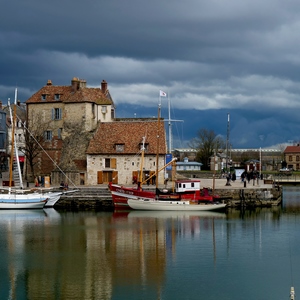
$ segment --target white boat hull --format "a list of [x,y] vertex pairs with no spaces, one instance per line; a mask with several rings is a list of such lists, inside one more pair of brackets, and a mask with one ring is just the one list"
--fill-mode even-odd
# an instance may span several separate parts
[[136,200],[128,199],[128,204],[131,208],[135,210],[170,211],[206,211],[221,210],[226,208],[226,204],[221,203],[219,204],[213,204],[215,203],[208,204],[204,204],[200,203],[200,204],[195,203],[191,204],[190,201],[171,201],[145,200],[139,199],[141,200]]
[[46,201],[32,202],[27,202],[23,201],[25,202],[0,202],[0,210],[3,209],[11,209],[15,210],[24,209],[42,209],[44,206]]
[[25,194],[17,194],[11,193],[9,194],[0,194],[0,209],[32,209],[43,208],[48,198],[49,197],[39,194],[35,193]]

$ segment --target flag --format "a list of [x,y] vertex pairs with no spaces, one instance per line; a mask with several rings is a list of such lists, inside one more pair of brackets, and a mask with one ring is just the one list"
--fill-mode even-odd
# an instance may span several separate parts
[[163,92],[165,91],[160,90],[160,96],[162,97],[166,97],[167,95],[167,93]]

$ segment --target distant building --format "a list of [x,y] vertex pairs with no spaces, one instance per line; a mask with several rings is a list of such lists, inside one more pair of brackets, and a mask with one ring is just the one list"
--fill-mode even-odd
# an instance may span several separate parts
[[295,146],[287,146],[285,150],[284,151],[284,159],[287,164],[286,167],[290,169],[299,170],[300,170],[300,146],[299,144]]
[[182,161],[185,159],[183,158],[188,158],[189,161],[194,161],[196,160],[197,150],[189,148],[175,148],[173,152],[174,157],[177,157],[178,161]]
[[194,170],[200,171],[203,164],[194,161],[190,162],[189,161],[187,157],[185,157],[183,161],[184,162],[180,162],[180,161],[176,163],[176,170],[179,171],[196,171]]

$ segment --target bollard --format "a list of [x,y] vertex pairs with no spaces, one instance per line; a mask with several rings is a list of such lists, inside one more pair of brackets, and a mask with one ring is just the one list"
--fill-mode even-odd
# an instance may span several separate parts
[[244,188],[246,188],[246,181],[244,181]]

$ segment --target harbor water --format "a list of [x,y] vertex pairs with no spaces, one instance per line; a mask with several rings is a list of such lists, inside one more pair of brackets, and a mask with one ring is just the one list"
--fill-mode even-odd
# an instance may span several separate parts
[[300,291],[300,187],[285,187],[283,191],[283,207],[263,208],[243,211],[231,210],[226,213],[204,212],[144,212],[140,211],[122,212],[61,212],[54,209],[14,211],[0,211],[0,299],[165,299],[200,299],[231,300],[288,299],[291,286],[295,287],[296,299]]

